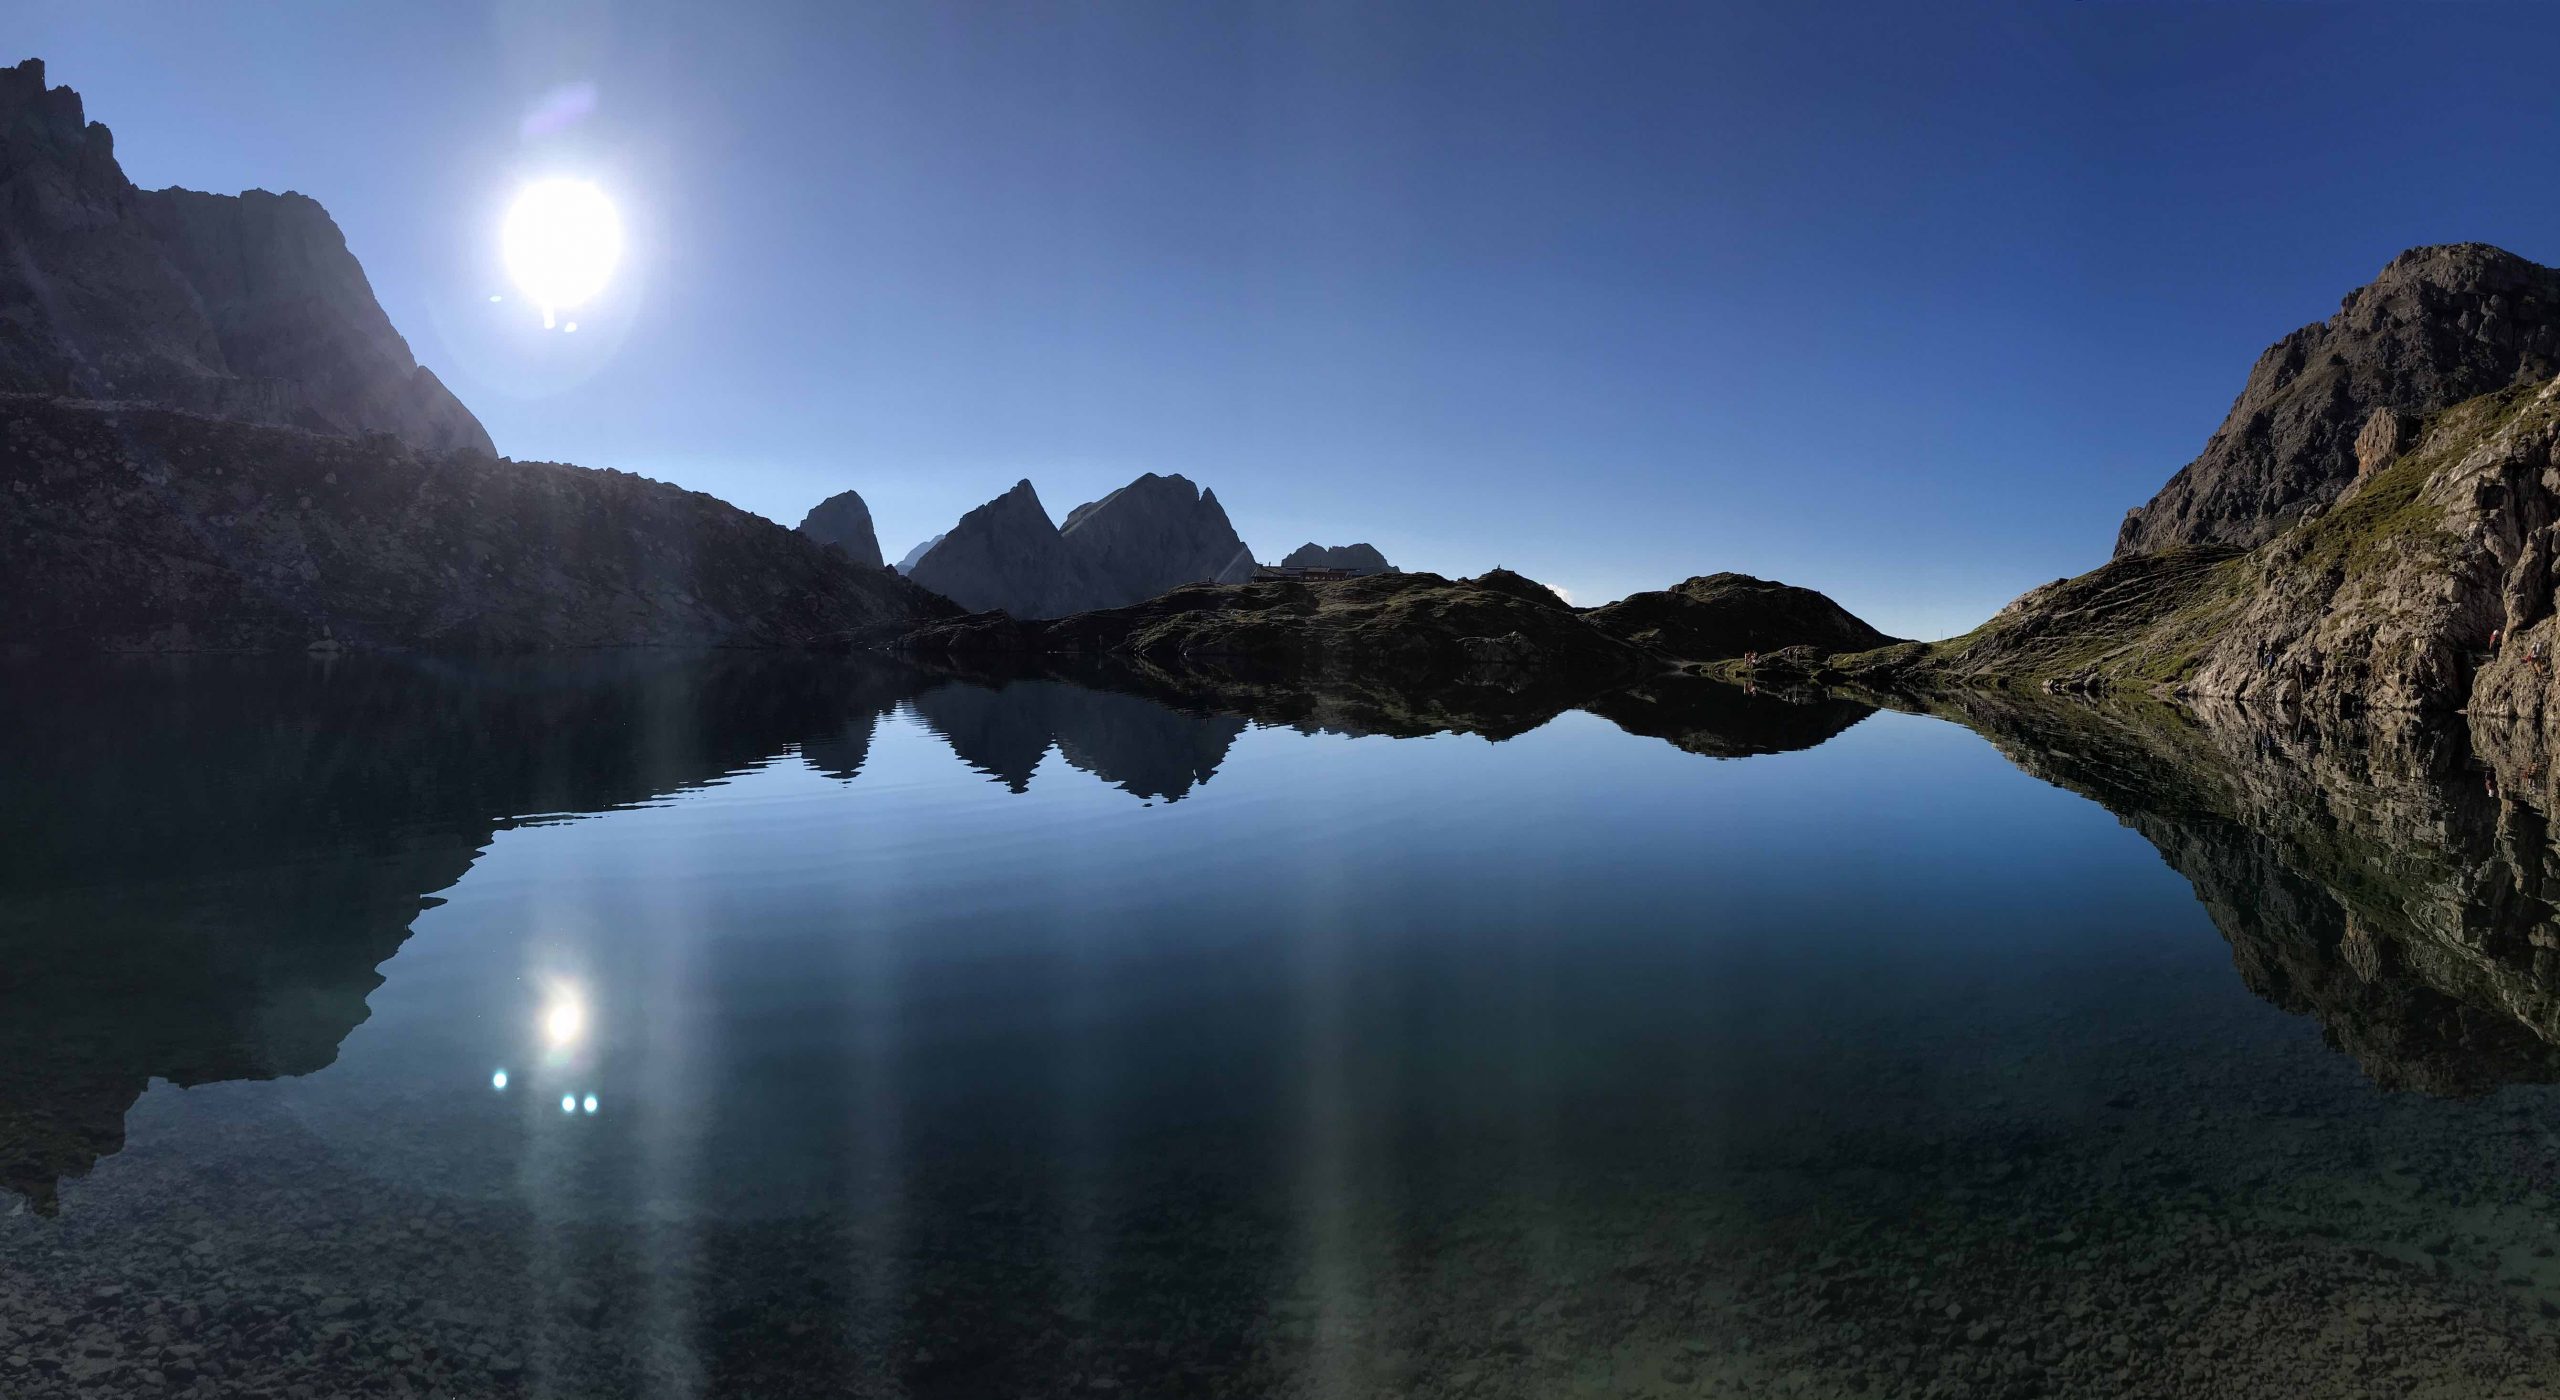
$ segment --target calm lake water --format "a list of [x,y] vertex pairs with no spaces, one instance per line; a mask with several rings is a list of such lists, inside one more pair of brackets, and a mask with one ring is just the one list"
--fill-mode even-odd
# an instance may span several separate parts
[[[2300,832],[2262,838],[2224,807],[2080,746],[1891,712],[1755,720],[1748,758],[1709,758],[1576,710],[1503,740],[1323,733],[1046,681],[991,687],[846,662],[671,658],[474,665],[207,663],[12,674],[0,743],[0,1394],[274,1396],[2531,1395],[2560,1379],[2560,1098],[2488,947],[2489,992],[2452,994],[2406,930],[2374,932],[2368,856],[2321,869]],[[2457,754],[2404,777],[2443,804],[2423,860],[2477,869],[2498,799]],[[2344,811],[2409,807],[2398,778],[2327,790]],[[2267,773],[2327,781],[2303,753],[2259,743]]]

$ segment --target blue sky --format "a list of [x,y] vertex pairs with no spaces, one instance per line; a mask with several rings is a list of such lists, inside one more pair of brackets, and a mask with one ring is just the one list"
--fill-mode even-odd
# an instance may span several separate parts
[[[1459,574],[1506,564],[1590,602],[1724,568],[1820,587],[1891,632],[1959,632],[2024,588],[2103,561],[2119,518],[2200,448],[2266,343],[2317,319],[2406,245],[2478,239],[2560,262],[2559,10],[2487,5],[1221,5],[165,4],[8,0],[5,34],[85,97],[139,184],[303,190],[330,207],[402,331],[514,456],[625,468],[704,490],[789,523],[823,494],[861,489],[892,555],[1028,475],[1056,516],[1147,469],[1211,484],[1257,552],[1367,538],[1403,565]],[[504,281],[495,228],[519,181],[558,172],[595,179],[623,206],[632,251],[575,336],[540,332]],[[529,133],[526,118],[573,84],[593,85],[590,116]]]

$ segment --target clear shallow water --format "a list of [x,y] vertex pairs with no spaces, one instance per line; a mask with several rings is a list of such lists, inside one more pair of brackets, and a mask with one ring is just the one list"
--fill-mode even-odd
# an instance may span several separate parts
[[647,659],[452,669],[195,665],[81,674],[15,690],[6,774],[0,1117],[0,1393],[544,1395],[2532,1394],[2554,1367],[2556,1104],[2535,1084],[2459,1100],[2382,1092],[2321,1019],[2286,1011],[2147,835],[1946,721],[1881,712],[1805,750],[1717,761],[1573,712],[1506,741],[1313,734],[1041,681],[996,689],[831,664]]

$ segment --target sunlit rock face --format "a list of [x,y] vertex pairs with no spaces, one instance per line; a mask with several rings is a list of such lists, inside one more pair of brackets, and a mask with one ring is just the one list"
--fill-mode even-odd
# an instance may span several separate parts
[[800,533],[823,544],[834,546],[855,562],[874,568],[883,567],[884,562],[867,505],[857,492],[849,490],[830,497],[811,509],[797,527]]
[[2547,380],[2560,370],[2560,273],[2483,243],[2413,248],[2393,260],[2372,283],[2349,294],[2330,320],[2295,331],[2262,353],[2232,410],[2196,460],[2176,474],[2151,502],[2129,513],[2119,533],[2118,557],[2198,544],[2249,547],[2271,538],[2290,522],[2340,496],[2407,421],[2519,382]]
[[40,60],[0,70],[0,289],[0,390],[163,404],[202,413],[343,434],[386,433],[422,451],[492,454],[491,440],[474,417],[414,356],[377,303],[363,271],[323,207],[303,195],[255,190],[236,196],[135,188],[122,173],[106,126],[85,121],[80,95],[68,87],[47,88]]
[[2471,728],[2412,722],[2347,725],[2212,705],[2186,712],[2148,704],[2089,705],[1966,691],[1940,700],[1940,711],[1981,731],[2025,771],[2099,801],[2149,840],[2190,881],[2233,948],[2235,966],[2252,989],[2281,1007],[2319,1019],[2328,1038],[2384,1086],[2468,1096],[2511,1082],[2560,1082],[2560,852],[2548,827],[2553,791],[2538,730],[2482,718]]

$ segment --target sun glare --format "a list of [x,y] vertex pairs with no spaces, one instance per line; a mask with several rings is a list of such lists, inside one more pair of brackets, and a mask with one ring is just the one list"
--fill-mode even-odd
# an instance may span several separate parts
[[503,256],[509,273],[521,291],[542,310],[545,327],[554,326],[557,312],[577,308],[601,292],[614,271],[622,251],[622,226],[613,204],[594,184],[579,179],[555,178],[530,183],[520,191],[505,218],[502,233]]
[[584,1005],[572,997],[563,996],[546,1011],[543,1020],[546,1035],[555,1046],[565,1047],[577,1041],[584,1032],[586,1020]]

